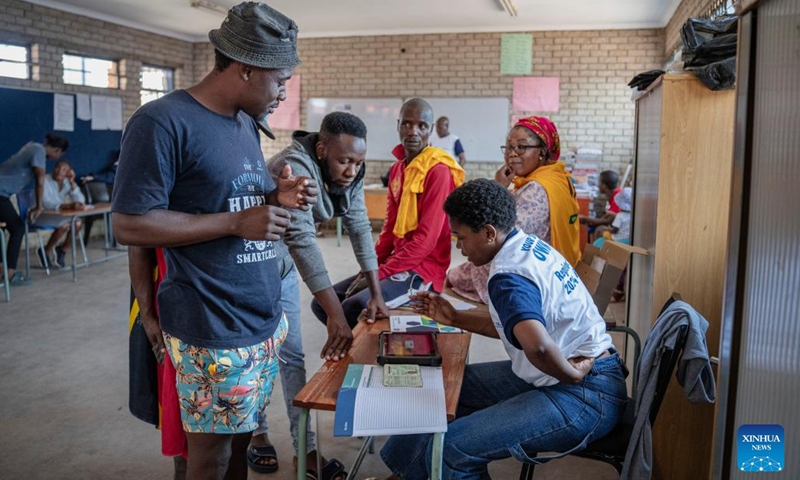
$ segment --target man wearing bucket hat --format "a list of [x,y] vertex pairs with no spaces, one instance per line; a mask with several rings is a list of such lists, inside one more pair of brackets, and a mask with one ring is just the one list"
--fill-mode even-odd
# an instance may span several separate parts
[[287,334],[287,324],[280,305],[280,277],[273,241],[280,239],[289,223],[289,213],[281,207],[307,209],[316,202],[317,186],[311,179],[294,177],[288,167],[274,180],[266,170],[257,129],[270,133],[263,119],[285,99],[285,85],[300,62],[296,53],[297,24],[264,3],[246,2],[231,8],[221,27],[208,33],[215,50],[215,68],[198,84],[186,90],[177,90],[140,108],[128,122],[124,132],[112,206],[115,235],[124,244],[145,247],[165,247],[166,275],[158,291],[159,322],[164,342],[153,339],[169,355],[177,371],[177,392],[190,452],[187,479],[247,479],[246,451],[252,431],[258,426],[258,415],[269,398],[277,368],[279,348]]

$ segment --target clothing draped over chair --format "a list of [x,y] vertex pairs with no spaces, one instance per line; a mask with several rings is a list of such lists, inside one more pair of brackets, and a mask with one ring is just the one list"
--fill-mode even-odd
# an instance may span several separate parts
[[705,335],[708,328],[708,322],[688,304],[682,301],[676,301],[662,313],[647,338],[642,352],[636,396],[636,419],[621,474],[621,480],[635,480],[643,478],[649,478],[652,471],[652,427],[649,416],[639,412],[649,412],[655,397],[661,356],[660,352],[667,348],[674,348],[680,326],[688,326],[686,342],[682,356],[679,360],[676,375],[678,382],[684,389],[684,394],[691,403],[705,402],[712,403],[716,400],[715,381],[710,362]]

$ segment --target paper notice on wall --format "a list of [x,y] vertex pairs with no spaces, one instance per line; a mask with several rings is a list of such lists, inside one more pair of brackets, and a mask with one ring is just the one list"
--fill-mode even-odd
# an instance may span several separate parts
[[295,75],[286,83],[286,99],[280,103],[279,107],[269,116],[268,121],[269,126],[274,129],[289,130],[296,130],[300,128],[300,90],[301,80],[300,75]]
[[122,99],[118,97],[113,97],[97,95],[92,95],[90,100],[91,108],[91,130],[108,130],[121,131],[123,123],[122,119],[123,111]]
[[87,94],[76,94],[77,106],[77,118],[83,121],[87,121],[91,119],[91,111],[90,96]]
[[558,77],[520,77],[514,79],[512,103],[512,110],[517,111],[544,112],[557,112],[559,109],[559,96],[560,90]]
[[109,126],[108,116],[107,97],[96,95],[91,95],[91,130],[108,130]]
[[108,128],[109,130],[118,131],[122,131],[122,99],[118,97],[107,97],[106,101]]
[[54,94],[54,107],[53,111],[54,117],[54,130],[61,131],[74,131],[74,117],[75,113],[74,98],[72,95]]
[[533,36],[530,34],[503,34],[501,38],[501,64],[500,71],[501,75],[530,75],[532,72],[532,56]]

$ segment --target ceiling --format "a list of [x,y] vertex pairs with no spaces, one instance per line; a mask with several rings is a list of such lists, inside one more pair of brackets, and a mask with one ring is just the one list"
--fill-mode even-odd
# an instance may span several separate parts
[[[653,28],[664,27],[681,0],[512,0],[519,14],[512,18],[501,8],[499,0],[268,0],[269,4],[295,20],[300,28],[300,37],[314,37],[491,31],[524,31]],[[189,41],[205,41],[209,30],[218,27],[224,17],[223,13],[191,8],[191,0],[23,0],[33,3]],[[209,0],[226,9],[236,4],[241,0]]]

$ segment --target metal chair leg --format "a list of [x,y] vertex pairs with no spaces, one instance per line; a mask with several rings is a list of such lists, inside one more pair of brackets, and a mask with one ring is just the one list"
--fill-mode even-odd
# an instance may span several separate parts
[[29,230],[27,220],[23,219],[25,233],[24,237],[25,245],[24,251],[25,250],[26,269],[25,276],[26,278],[30,278],[30,259],[29,244],[29,240],[28,236],[29,234]]
[[44,253],[44,267],[46,271],[47,276],[50,276],[49,259],[49,258],[45,249],[44,243],[40,232],[37,229],[37,234],[39,247]]
[[519,479],[522,480],[532,480],[534,472],[534,464],[523,463],[522,466]]
[[89,262],[88,259],[85,247],[85,244],[82,231],[81,229],[78,233],[79,241],[82,254],[83,258],[84,265],[88,265]]
[[10,294],[10,279],[8,274],[7,259],[7,249],[5,232],[0,228],[0,260],[2,260],[3,266],[2,276],[4,289],[5,290],[6,302],[9,304],[11,299]]

